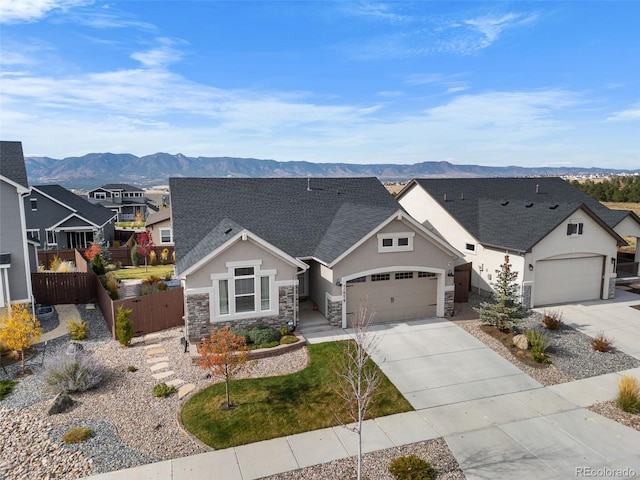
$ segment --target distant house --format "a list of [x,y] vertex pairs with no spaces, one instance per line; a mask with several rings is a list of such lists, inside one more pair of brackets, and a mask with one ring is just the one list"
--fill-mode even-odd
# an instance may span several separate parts
[[595,299],[611,299],[615,294],[617,247],[627,244],[622,236],[640,236],[640,219],[632,212],[609,209],[560,178],[471,178],[467,179],[414,179],[395,198],[416,220],[440,235],[464,255],[456,262],[457,270],[464,264],[472,271],[470,282],[455,287],[489,292],[506,253],[518,276],[517,280],[524,305],[535,306]]
[[310,299],[331,324],[346,327],[351,324],[362,301],[367,301],[370,309],[375,312],[374,322],[396,321],[433,316],[443,316],[453,310],[453,278],[452,263],[458,254],[450,245],[411,218],[375,178],[170,178],[173,231],[177,259],[175,270],[185,289],[185,320],[189,337],[198,340],[220,325],[240,325],[246,328],[259,324],[281,325],[298,323],[299,300]]
[[167,208],[153,213],[149,215],[146,222],[146,226],[150,231],[155,245],[160,246],[173,246],[173,230],[171,222],[171,211]]
[[86,248],[90,246],[94,239],[95,232],[101,231],[104,239],[109,246],[113,243],[115,226],[116,213],[100,205],[92,203],[59,185],[39,185],[32,187],[30,195],[24,198],[27,231],[30,237],[38,241],[43,249],[53,249]]
[[137,221],[144,222],[148,215],[150,210],[157,212],[158,208],[146,199],[143,190],[127,184],[107,184],[89,191],[87,196],[89,202],[100,204],[116,213],[118,222],[128,222]]
[[21,142],[9,141],[1,141],[0,146],[0,308],[8,304],[19,303],[27,303],[32,301],[31,273],[37,270],[36,242],[29,242],[27,238],[23,196],[30,194]]

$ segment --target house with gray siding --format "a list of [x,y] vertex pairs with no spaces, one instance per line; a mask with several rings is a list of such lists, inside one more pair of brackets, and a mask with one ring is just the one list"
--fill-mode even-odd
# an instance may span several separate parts
[[377,178],[170,178],[171,212],[176,259],[175,271],[185,290],[185,319],[188,338],[197,341],[222,325],[234,325],[249,328],[260,323],[276,326],[297,325],[300,301],[312,301],[332,325],[347,327],[352,323],[361,303],[366,302],[375,315],[373,321],[384,322],[450,314],[453,309],[453,263],[459,254],[445,241],[413,219],[402,209]]
[[28,183],[21,141],[0,141],[0,308],[8,304],[32,302],[31,272],[35,272],[37,267],[36,262],[37,257],[34,244],[29,242],[27,238],[24,205],[23,198],[30,193]]
[[88,192],[87,199],[89,202],[102,205],[117,214],[117,221],[121,222],[144,221],[151,212],[158,211],[158,207],[146,199],[142,189],[126,184],[105,184]]
[[113,243],[114,237],[116,213],[100,205],[92,203],[59,185],[38,185],[32,187],[29,195],[24,198],[24,206],[26,218],[26,226],[29,237],[38,240],[42,249],[67,249],[76,248],[81,249],[88,248],[93,241],[96,232],[100,231],[108,246]]

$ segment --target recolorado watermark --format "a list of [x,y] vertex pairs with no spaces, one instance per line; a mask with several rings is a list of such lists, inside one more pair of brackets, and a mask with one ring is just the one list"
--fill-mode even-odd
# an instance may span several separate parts
[[575,472],[575,476],[579,478],[624,478],[635,477],[636,471],[632,468],[613,468],[603,467],[599,468],[587,467],[576,467]]

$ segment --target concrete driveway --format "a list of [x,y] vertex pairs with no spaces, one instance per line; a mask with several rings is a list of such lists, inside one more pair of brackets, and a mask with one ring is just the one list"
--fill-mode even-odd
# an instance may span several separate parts
[[[445,319],[431,318],[395,324],[376,325],[370,329],[380,337],[379,350],[373,358],[384,372],[409,401],[426,424],[425,429],[433,430],[445,439],[468,479],[510,480],[514,478],[525,479],[560,479],[596,476],[600,478],[640,478],[640,432],[629,428],[582,408],[586,403],[571,401],[581,396],[583,385],[577,382],[564,383],[563,389],[545,388],[462,329]],[[617,380],[606,377],[601,383],[614,385]],[[617,475],[618,468],[626,472],[626,476]],[[606,400],[616,393],[613,386]],[[640,375],[640,369],[634,369],[633,374]],[[598,377],[590,380],[598,384]]]
[[557,310],[563,314],[563,321],[574,328],[592,337],[596,336],[599,332],[603,332],[605,336],[614,340],[614,347],[633,357],[640,359],[640,310],[631,307],[640,305],[640,295],[616,288],[616,298],[609,300],[598,300],[561,304],[533,309],[540,312],[547,310]]

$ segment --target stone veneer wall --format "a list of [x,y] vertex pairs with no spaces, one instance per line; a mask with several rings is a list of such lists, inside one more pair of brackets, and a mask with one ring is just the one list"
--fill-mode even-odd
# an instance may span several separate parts
[[341,327],[342,325],[342,301],[333,302],[328,300],[327,305],[327,312],[326,317],[329,322],[332,326]]
[[445,293],[444,306],[444,312],[445,316],[453,316],[454,312],[454,291],[446,291]]
[[293,322],[297,314],[293,286],[279,287],[279,315],[215,322],[214,324],[210,323],[210,317],[209,294],[204,294],[186,295],[186,335],[190,342],[195,343],[199,342],[201,339],[209,336],[212,329],[227,326],[232,327],[236,327],[248,330],[259,325],[266,325],[278,328],[287,325],[288,322]]
[[608,294],[608,299],[612,299],[615,298],[616,284],[616,277],[612,277],[609,279]]
[[522,290],[522,298],[521,303],[524,308],[531,308],[532,304],[532,285],[530,284],[524,284]]

